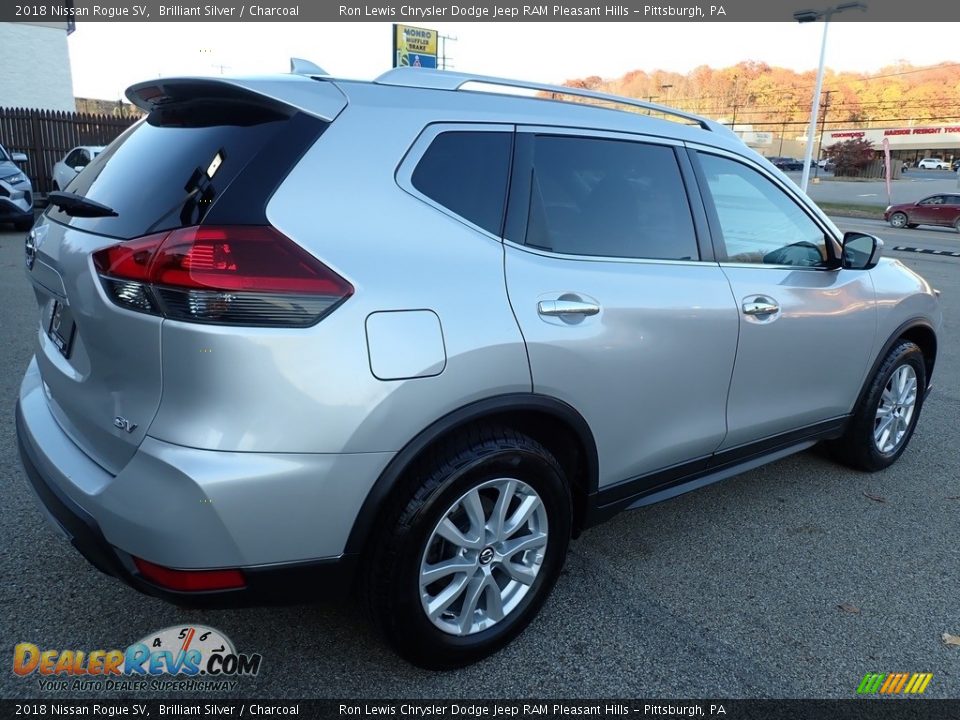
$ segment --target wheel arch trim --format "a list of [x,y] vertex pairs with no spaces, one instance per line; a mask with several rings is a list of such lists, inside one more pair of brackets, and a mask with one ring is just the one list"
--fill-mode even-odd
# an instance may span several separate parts
[[344,550],[346,554],[362,554],[374,522],[394,488],[410,465],[433,443],[462,427],[507,412],[535,412],[547,415],[566,424],[576,435],[583,448],[586,467],[586,495],[591,496],[597,492],[599,477],[599,464],[595,440],[588,424],[579,412],[567,403],[550,396],[531,393],[512,393],[486,398],[469,404],[440,417],[410,440],[390,461],[370,490],[354,522]]
[[915,317],[904,322],[893,331],[878,352],[864,380],[853,409],[854,413],[860,408],[872,381],[887,355],[896,343],[907,334],[917,329],[929,332],[933,339],[934,344],[931,355],[927,358],[927,354],[923,347],[926,363],[926,390],[930,389],[930,380],[935,364],[937,349],[937,339],[936,332],[933,326],[927,319],[920,317]]

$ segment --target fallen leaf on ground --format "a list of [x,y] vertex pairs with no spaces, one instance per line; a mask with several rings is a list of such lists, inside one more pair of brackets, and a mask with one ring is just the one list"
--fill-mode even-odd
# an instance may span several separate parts
[[863,492],[863,495],[867,498],[879,503],[885,503],[888,501],[883,496],[875,495],[867,492]]
[[944,632],[942,635],[943,642],[947,645],[960,646],[960,637]]
[[845,603],[838,604],[837,607],[845,612],[849,613],[858,614],[860,613],[860,608],[850,603],[844,602]]

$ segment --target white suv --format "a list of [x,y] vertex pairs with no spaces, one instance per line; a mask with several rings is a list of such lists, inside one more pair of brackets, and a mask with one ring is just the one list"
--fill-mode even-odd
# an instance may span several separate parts
[[919,162],[918,167],[920,169],[940,169],[949,170],[951,166],[949,162],[940,158],[924,158]]

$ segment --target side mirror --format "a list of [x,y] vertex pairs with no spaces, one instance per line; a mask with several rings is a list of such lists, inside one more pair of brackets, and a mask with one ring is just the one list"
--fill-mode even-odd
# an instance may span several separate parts
[[24,163],[28,162],[28,157],[25,153],[19,152],[12,152],[11,155],[11,159],[16,163]]
[[846,269],[867,270],[876,266],[879,261],[883,246],[883,241],[875,236],[863,233],[851,231],[844,234],[842,249],[842,267]]
[[85,166],[81,165],[78,165],[73,167],[73,168],[76,173],[80,173],[83,170]]

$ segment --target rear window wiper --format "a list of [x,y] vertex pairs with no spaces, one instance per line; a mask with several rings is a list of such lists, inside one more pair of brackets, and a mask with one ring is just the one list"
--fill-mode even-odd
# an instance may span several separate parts
[[47,197],[49,204],[56,206],[72,217],[115,217],[119,214],[110,207],[70,192],[55,191],[48,193]]

